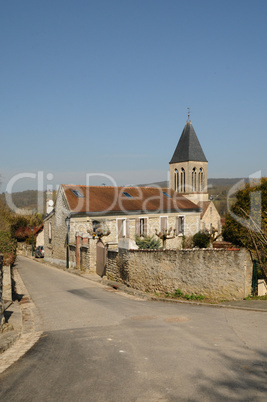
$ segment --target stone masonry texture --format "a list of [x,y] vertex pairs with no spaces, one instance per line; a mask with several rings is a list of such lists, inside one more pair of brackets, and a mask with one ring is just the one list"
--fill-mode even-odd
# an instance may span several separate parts
[[108,252],[108,257],[107,270],[106,274],[108,279],[124,283],[128,286],[142,291],[166,293],[173,292],[179,288],[183,293],[194,294],[201,294],[211,298],[228,300],[237,299],[241,299],[249,295],[251,290],[252,268],[252,263],[250,255],[245,249],[235,250],[226,250],[204,249],[202,250],[120,250],[116,253],[113,249]]

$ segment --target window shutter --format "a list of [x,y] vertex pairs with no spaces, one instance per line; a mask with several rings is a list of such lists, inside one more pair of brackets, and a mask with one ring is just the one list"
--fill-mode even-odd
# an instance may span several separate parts
[[129,238],[130,236],[130,230],[129,219],[126,219],[126,238]]
[[144,218],[144,235],[147,236],[148,234],[148,218]]
[[122,223],[123,223],[121,219],[117,221],[117,231],[118,239],[122,237]]
[[179,228],[180,230],[179,225],[179,217],[176,217],[176,232],[177,236],[179,233]]
[[140,220],[138,217],[135,221],[135,234],[138,236],[140,236]]
[[160,220],[160,231],[167,230],[167,217],[161,217]]

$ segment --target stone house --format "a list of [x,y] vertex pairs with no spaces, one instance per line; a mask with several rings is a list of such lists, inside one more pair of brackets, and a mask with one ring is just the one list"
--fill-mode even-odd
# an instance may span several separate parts
[[[156,231],[160,232],[172,228],[172,238],[167,241],[167,248],[181,248],[183,236],[193,235],[203,228],[218,227],[219,216],[213,203],[208,199],[207,186],[207,161],[191,122],[187,121],[179,141],[169,165],[170,173],[170,182],[168,188],[161,188],[153,186],[139,187],[80,186],[74,185],[61,185],[58,192],[55,207],[44,220],[44,236],[45,260],[61,264],[66,264],[66,243],[68,237],[70,266],[77,266],[87,269],[94,268],[96,259],[96,232],[100,229],[105,236],[103,241],[111,248],[117,247],[118,241],[123,238],[127,248],[135,248],[135,236],[154,235]],[[65,221],[69,216],[69,233]]]
[[134,247],[135,235],[155,235],[156,230],[160,232],[165,229],[176,229],[172,239],[168,240],[168,247],[180,249],[183,236],[188,236],[200,230],[200,219],[201,209],[194,203],[172,189],[152,187],[124,187],[90,186],[62,185],[58,192],[55,208],[44,220],[44,232],[45,260],[65,265],[66,257],[66,249],[67,227],[65,222],[66,218],[70,218],[69,238],[70,248],[70,265],[75,266],[77,261],[77,248],[86,248],[86,254],[90,254],[89,263],[87,258],[86,268],[93,268],[95,264],[96,234],[99,227],[105,235],[105,243],[110,247],[116,246],[119,240],[123,238],[130,247]]
[[211,201],[202,201],[204,202],[199,202],[198,205],[201,209],[201,211],[202,211],[200,216],[201,220],[201,230],[210,232],[213,228],[217,230],[219,236],[221,233],[222,229],[221,218],[213,202]]

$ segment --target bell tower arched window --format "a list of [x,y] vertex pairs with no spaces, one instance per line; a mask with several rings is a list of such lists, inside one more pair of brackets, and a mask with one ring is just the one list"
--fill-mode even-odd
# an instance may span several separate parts
[[181,192],[185,192],[185,182],[186,184],[185,177],[185,172],[184,168],[181,168],[181,172],[180,176],[181,178],[180,182],[181,182],[180,186]]
[[195,192],[197,191],[197,174],[195,166],[192,171],[192,191]]
[[204,177],[204,175],[203,168],[200,168],[199,171],[199,191],[203,191]]
[[175,191],[179,191],[179,173],[177,169],[175,169],[174,174],[174,189]]

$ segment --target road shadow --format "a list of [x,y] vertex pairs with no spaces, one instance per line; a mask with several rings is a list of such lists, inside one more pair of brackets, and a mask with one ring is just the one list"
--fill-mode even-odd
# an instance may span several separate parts
[[[199,394],[207,396],[209,401],[265,401],[267,397],[267,351],[259,348],[254,350],[247,348],[247,354],[244,354],[244,348],[236,348],[231,356],[228,351],[222,352],[216,351],[214,362],[215,370],[209,378],[204,374],[204,370],[200,368],[195,379]],[[214,354],[214,349],[207,349],[207,355]],[[221,371],[218,377],[218,373],[218,369]]]

